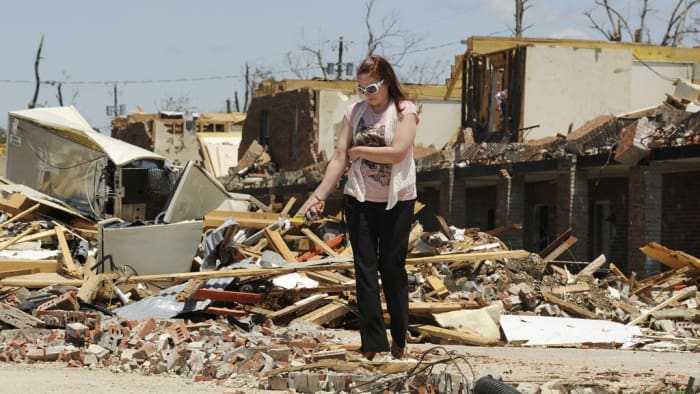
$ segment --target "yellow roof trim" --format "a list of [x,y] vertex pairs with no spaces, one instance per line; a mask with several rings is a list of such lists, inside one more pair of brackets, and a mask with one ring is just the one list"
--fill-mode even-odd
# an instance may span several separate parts
[[481,55],[501,51],[520,46],[533,45],[544,45],[589,48],[607,48],[632,50],[635,57],[640,60],[649,61],[700,62],[700,48],[674,47],[635,43],[603,41],[537,38],[516,38],[480,36],[474,36],[461,42],[469,47],[474,55]]
[[464,55],[456,56],[450,77],[448,78],[446,95],[453,95],[455,88],[461,83],[462,63],[463,57],[486,55],[522,46],[546,45],[551,46],[559,46],[583,48],[600,48],[623,49],[631,50],[635,59],[640,61],[673,62],[681,62],[696,63],[700,62],[700,48],[672,47],[635,43],[586,40],[556,39],[544,38],[525,38],[482,36],[473,36],[460,42],[468,46]]

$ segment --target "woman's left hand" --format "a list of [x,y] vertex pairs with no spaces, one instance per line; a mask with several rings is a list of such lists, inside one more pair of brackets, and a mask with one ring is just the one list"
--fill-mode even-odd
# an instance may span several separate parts
[[348,154],[349,160],[351,163],[355,161],[356,160],[360,159],[359,148],[357,147],[353,147],[348,150]]

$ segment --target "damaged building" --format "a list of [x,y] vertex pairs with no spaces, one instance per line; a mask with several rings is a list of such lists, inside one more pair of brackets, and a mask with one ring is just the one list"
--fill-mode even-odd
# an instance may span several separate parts
[[[182,131],[193,130],[203,162],[173,163],[172,151],[159,151],[157,142],[179,133],[145,125],[133,126],[148,146],[138,147],[95,132],[72,106],[10,112],[7,179],[0,180],[0,362],[63,362],[67,365],[146,374],[175,374],[244,390],[281,390],[287,392],[347,392],[476,393],[513,388],[519,392],[690,392],[699,388],[696,377],[700,344],[700,267],[695,236],[697,159],[700,142],[700,87],[681,53],[679,59],[668,67],[689,72],[651,96],[643,109],[620,108],[588,114],[566,126],[529,127],[540,104],[530,107],[523,94],[517,114],[504,99],[515,100],[531,77],[503,78],[515,72],[492,70],[489,59],[474,63],[494,86],[469,95],[464,83],[473,71],[463,59],[446,86],[407,86],[407,92],[419,102],[421,121],[416,147],[419,190],[406,258],[409,290],[407,353],[401,360],[387,354],[370,360],[361,353],[353,255],[338,213],[341,190],[330,196],[325,216],[310,220],[292,212],[317,184],[333,146],[339,119],[353,96],[354,81],[286,81],[262,85],[244,124],[234,165],[214,158],[231,150],[226,131],[189,127],[180,113],[160,113],[156,118]],[[474,350],[500,346],[510,354],[527,347],[555,347],[567,356],[586,350],[635,350],[625,355],[652,368],[589,353],[574,374],[559,360],[490,363],[498,357],[474,355]],[[542,67],[527,60],[532,41],[502,40],[492,51],[467,51],[468,56],[499,56],[519,46],[518,73]],[[565,42],[561,46],[590,54],[576,61],[603,62],[614,75],[629,73],[617,56],[595,55],[597,43]],[[498,124],[472,117],[473,98],[489,103],[492,93],[506,91],[488,111],[507,111]],[[546,56],[554,67],[568,67],[566,55],[557,66],[557,51]],[[531,140],[525,134],[546,129],[552,132]],[[129,123],[116,132],[129,139]],[[139,113],[132,122],[150,122]],[[443,100],[461,92],[462,100]]]
[[[633,161],[620,159],[622,130],[643,119],[652,120],[656,128],[682,128],[685,135],[697,132],[686,128],[694,109],[676,101],[698,101],[691,91],[685,99],[672,99],[680,81],[696,83],[700,49],[578,40],[521,39],[488,37],[473,37],[464,41],[468,49],[457,57],[441,98],[461,97],[458,113],[442,114],[439,124],[423,115],[416,138],[434,138],[434,150],[417,155],[419,200],[428,206],[420,220],[431,230],[439,224],[433,218],[437,213],[455,226],[491,229],[512,224],[522,224],[522,230],[504,235],[509,247],[539,250],[570,228],[578,241],[571,249],[571,260],[587,261],[603,252],[627,271],[650,275],[661,268],[637,250],[647,242],[657,241],[700,254],[700,244],[692,217],[697,191],[690,180],[697,177],[698,146],[693,143],[654,145]],[[268,154],[280,172],[253,182],[224,182],[229,190],[246,190],[261,199],[273,201],[292,194],[302,200],[320,180],[324,162],[333,148],[329,130],[336,131],[343,112],[337,103],[329,113],[317,104],[322,93],[309,82],[263,89],[253,102],[244,128],[239,157],[256,141],[268,146]],[[329,210],[338,209],[341,195],[337,191],[329,200]],[[507,91],[501,107],[495,95]],[[252,164],[265,148],[260,148],[248,162]],[[348,91],[355,83],[348,82]]]
[[197,113],[186,116],[186,112],[168,111],[161,111],[156,113],[135,112],[112,120],[111,136],[115,138],[156,153],[166,158],[175,165],[181,166],[190,161],[200,164],[216,177],[222,177],[228,174],[228,168],[235,166],[238,161],[238,149],[241,139],[242,126],[247,114],[238,112],[214,113]]

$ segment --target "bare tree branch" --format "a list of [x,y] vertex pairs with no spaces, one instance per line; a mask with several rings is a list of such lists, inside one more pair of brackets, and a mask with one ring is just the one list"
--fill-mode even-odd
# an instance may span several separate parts
[[[652,42],[651,34],[647,24],[647,17],[655,10],[651,9],[649,0],[643,0],[639,12],[639,24],[636,29],[632,29],[628,17],[624,17],[621,12],[613,7],[610,0],[594,0],[595,7],[584,13],[592,23],[592,27],[604,35],[610,41],[623,41],[623,33],[628,34],[631,42]],[[666,25],[665,31],[658,45],[667,46],[676,46],[680,45],[684,37],[696,33],[698,22],[695,18],[695,26],[689,26],[687,22],[691,9],[700,3],[700,0],[678,0],[673,8]],[[593,11],[599,7],[603,8],[607,16],[610,29],[608,30],[594,18]]]
[[63,106],[63,101],[62,88],[62,84],[60,81],[57,85],[57,96],[56,96],[60,106]]
[[645,30],[645,26],[646,18],[647,14],[650,10],[648,6],[648,0],[643,0],[643,5],[642,10],[640,16],[640,23],[638,28],[634,32],[635,34],[633,38],[634,42],[643,42],[643,33]]
[[592,15],[591,10],[587,11],[583,13],[588,17],[591,22],[593,26],[592,27],[597,30],[607,38],[605,39],[611,40],[609,41],[614,41],[612,36],[611,36],[610,32],[608,32],[600,25],[597,22]]
[[40,85],[41,81],[40,82],[39,69],[39,64],[41,57],[41,53],[43,45],[44,39],[44,35],[42,34],[37,52],[34,66],[35,74],[35,78],[36,82],[34,94],[32,100],[28,104],[28,108],[35,108],[38,97]]
[[[626,18],[609,4],[608,0],[596,0],[595,2],[596,4],[605,8],[607,14],[613,29],[613,35],[610,36],[616,38],[610,41],[622,41],[622,28],[623,26],[631,39],[635,36],[634,35],[628,23]],[[614,17],[618,18],[615,22]]]
[[322,72],[323,80],[327,79],[327,74],[326,70],[324,66],[321,49],[315,50],[311,48],[306,46],[302,46],[302,50],[309,53],[315,57],[318,66]]
[[515,0],[516,11],[515,12],[515,28],[513,32],[515,37],[522,37],[522,33],[526,30],[534,25],[530,25],[524,28],[522,25],[524,14],[526,10],[532,7],[532,5],[526,5],[529,0]]
[[681,45],[680,44],[684,35],[691,31],[686,31],[685,23],[687,16],[692,8],[698,4],[698,0],[678,0],[678,2],[674,8],[669,19],[665,32],[660,45],[664,46],[668,45],[673,46]]
[[[395,12],[382,19],[381,28],[378,32],[373,30],[373,25],[371,21],[371,16],[374,0],[368,0],[366,4],[367,10],[365,17],[365,22],[368,32],[367,51],[366,56],[370,56],[380,49],[385,57],[389,58],[395,67],[400,67],[405,57],[409,50],[419,44],[423,38],[416,38],[414,34],[400,29],[398,23],[399,18]],[[394,48],[397,48],[394,53],[386,54]],[[400,44],[396,43],[400,40]]]
[[328,78],[323,57],[322,45],[320,39],[317,44],[308,44],[302,31],[301,43],[298,47],[299,51],[286,53],[287,60],[290,70],[297,78],[304,79],[308,79],[320,76],[316,71],[321,70],[321,76],[324,80]]

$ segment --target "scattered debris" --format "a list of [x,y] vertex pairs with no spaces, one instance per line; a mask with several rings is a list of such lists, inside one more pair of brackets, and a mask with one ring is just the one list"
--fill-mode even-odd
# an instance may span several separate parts
[[[288,214],[293,201],[282,208],[267,206],[249,195],[232,193],[201,167],[189,162],[166,192],[161,214],[135,221],[81,210],[86,199],[72,200],[70,195],[51,196],[5,179],[0,186],[0,330],[0,362],[63,361],[73,366],[91,366],[146,373],[174,373],[217,382],[254,376],[254,388],[303,392],[427,391],[468,392],[477,379],[457,374],[446,380],[441,373],[417,367],[423,363],[447,365],[456,362],[449,353],[410,351],[408,360],[381,358],[368,362],[358,353],[360,343],[348,343],[342,332],[357,329],[352,254],[341,221],[331,215],[309,223]],[[700,276],[700,258],[652,242],[639,250],[670,268],[649,278],[625,277],[603,254],[583,267],[554,260],[577,240],[566,231],[539,253],[509,249],[497,236],[522,228],[518,223],[484,233],[477,228],[455,228],[438,216],[441,231],[426,233],[416,221],[406,262],[410,285],[409,342],[490,346],[604,346],[617,349],[699,351],[700,341],[697,283]],[[603,117],[566,137],[550,140],[548,155],[591,152],[619,137],[616,117]],[[447,158],[473,163],[529,158],[544,154],[534,145],[491,144],[474,145],[433,161],[439,163]],[[264,150],[250,148],[233,173],[236,179],[274,171]],[[644,150],[639,123],[629,148]],[[700,126],[692,117],[684,119],[684,134]],[[640,153],[628,153],[629,160],[638,160]],[[82,162],[78,152],[70,160]]]

